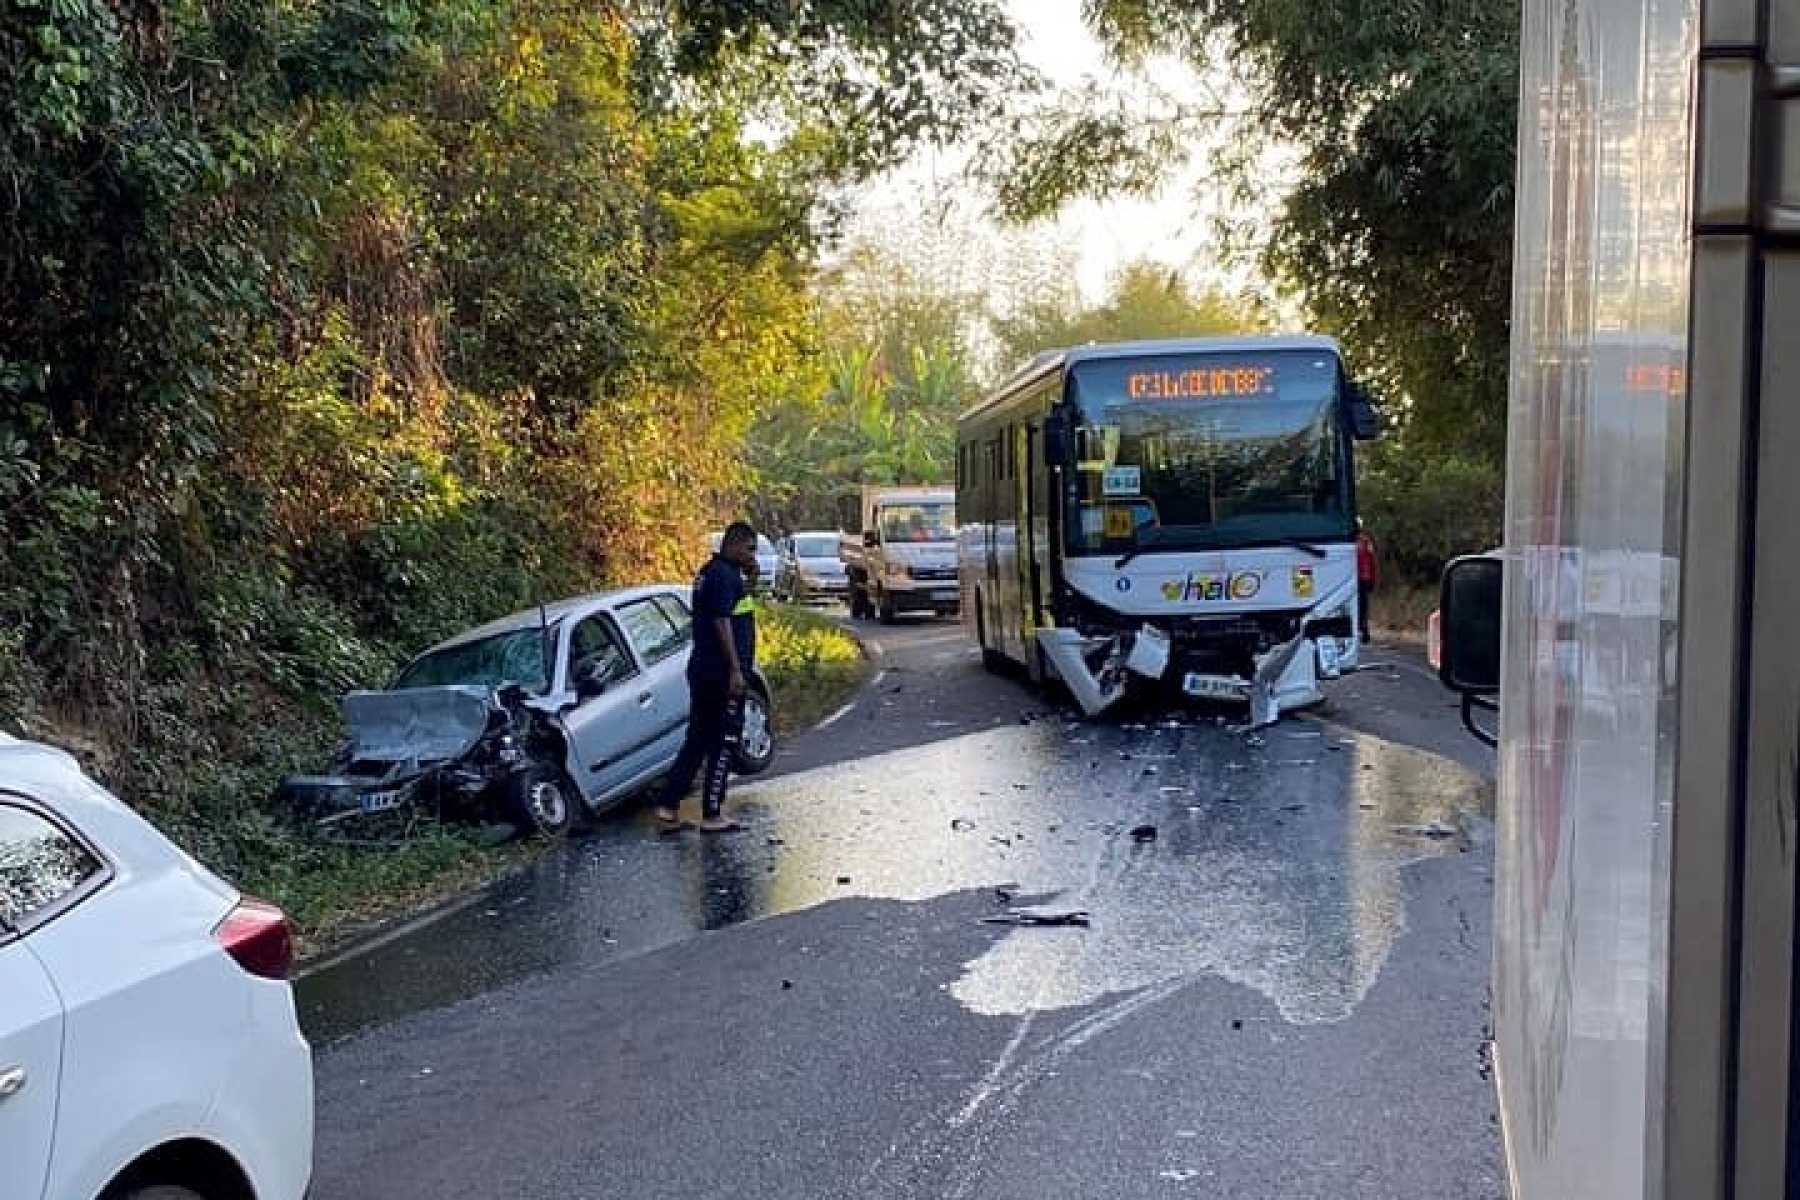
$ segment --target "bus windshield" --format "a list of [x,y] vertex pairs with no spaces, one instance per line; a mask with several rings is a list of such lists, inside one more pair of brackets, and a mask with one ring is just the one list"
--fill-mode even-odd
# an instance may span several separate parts
[[952,540],[955,536],[955,505],[947,502],[883,504],[880,511],[880,528],[884,542],[931,542]]
[[1071,553],[1222,548],[1312,539],[1345,540],[1355,533],[1348,493],[1348,457],[1339,421],[1339,364],[1333,353],[1318,351],[1278,351],[1240,354],[1206,353],[1085,362],[1071,371],[1070,395],[1079,417],[1075,441],[1077,481],[1068,528]]

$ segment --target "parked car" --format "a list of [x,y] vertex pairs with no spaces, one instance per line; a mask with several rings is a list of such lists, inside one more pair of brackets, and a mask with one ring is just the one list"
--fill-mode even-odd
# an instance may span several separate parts
[[0,735],[0,1194],[14,1200],[299,1200],[307,1190],[313,1153],[313,1084],[310,1051],[300,1031],[286,974],[292,957],[289,927],[281,911],[243,895],[201,867],[55,749]]
[[[289,777],[281,786],[282,807],[321,829],[348,834],[425,814],[440,819],[501,820],[550,837],[566,833],[582,809],[596,814],[625,799],[668,770],[680,748],[689,711],[685,667],[693,640],[688,588],[663,584],[594,594],[514,614],[450,639],[413,659],[386,690],[351,692],[342,703],[349,736],[331,775]],[[735,766],[739,774],[758,774],[774,759],[770,691],[766,679],[752,670]]]
[[[753,591],[766,594],[772,592],[780,563],[780,555],[775,545],[765,535],[758,533],[755,555],[757,566],[755,576],[748,581]],[[723,533],[716,532],[708,536],[708,554],[718,553]]]
[[835,531],[798,532],[782,540],[779,546],[779,562],[776,570],[774,588],[775,595],[792,603],[814,603],[822,601],[841,601],[847,593],[847,580],[844,564],[839,555],[839,534]]

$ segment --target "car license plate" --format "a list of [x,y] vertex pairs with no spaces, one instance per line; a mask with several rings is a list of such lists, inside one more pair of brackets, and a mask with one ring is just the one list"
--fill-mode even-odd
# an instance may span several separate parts
[[959,600],[959,592],[951,590],[949,591],[938,591],[933,593],[933,597],[934,601],[943,602],[950,602]]
[[364,793],[360,798],[361,810],[365,813],[375,813],[398,808],[403,794],[397,790]]
[[1187,694],[1198,698],[1233,701],[1244,699],[1246,692],[1244,682],[1233,678],[1195,673],[1187,673],[1182,687]]

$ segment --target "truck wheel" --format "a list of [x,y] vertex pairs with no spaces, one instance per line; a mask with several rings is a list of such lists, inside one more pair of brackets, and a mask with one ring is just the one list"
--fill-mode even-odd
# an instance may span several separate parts
[[513,822],[522,833],[557,839],[566,835],[574,823],[580,799],[561,771],[549,766],[537,765],[514,775],[508,786],[508,799]]
[[892,595],[884,590],[879,601],[879,618],[881,623],[885,625],[894,625],[897,619],[897,609]]

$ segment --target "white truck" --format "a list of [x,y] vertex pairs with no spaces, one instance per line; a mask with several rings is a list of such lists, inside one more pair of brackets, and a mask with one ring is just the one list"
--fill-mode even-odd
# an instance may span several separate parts
[[857,511],[840,536],[840,556],[845,565],[848,601],[853,618],[877,618],[891,624],[901,612],[930,612],[940,616],[956,615],[960,607],[956,537],[956,503],[954,487],[912,486],[864,486]]

